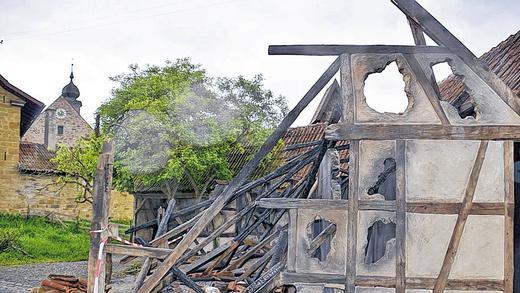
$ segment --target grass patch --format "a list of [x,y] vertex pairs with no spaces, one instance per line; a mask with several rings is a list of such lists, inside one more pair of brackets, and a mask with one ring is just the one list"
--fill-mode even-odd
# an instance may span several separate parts
[[0,248],[0,265],[8,265],[44,262],[78,261],[88,259],[89,245],[89,237],[88,230],[82,229],[78,223],[74,222],[68,222],[64,224],[52,223],[41,217],[31,217],[27,219],[25,216],[11,215],[0,214],[0,242],[4,244]]

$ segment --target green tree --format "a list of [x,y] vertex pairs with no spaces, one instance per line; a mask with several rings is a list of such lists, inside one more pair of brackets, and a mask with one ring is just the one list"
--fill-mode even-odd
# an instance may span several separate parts
[[76,198],[76,202],[88,202],[92,203],[92,185],[97,164],[97,160],[102,147],[102,138],[92,135],[91,137],[78,140],[75,146],[71,148],[61,145],[57,148],[56,155],[52,160],[56,165],[58,170],[63,175],[58,177],[51,185],[57,187],[56,191],[60,191],[64,188],[66,184],[73,184],[79,187],[79,191]]
[[[113,183],[120,190],[132,191],[139,185],[162,185],[170,196],[174,194],[180,181],[185,177],[199,198],[208,192],[209,184],[215,179],[228,180],[234,175],[227,161],[227,156],[232,149],[254,149],[266,138],[288,111],[285,97],[275,95],[263,86],[263,75],[257,75],[250,79],[240,76],[233,78],[210,78],[200,66],[191,63],[189,59],[179,59],[173,62],[168,61],[162,66],[147,66],[143,68],[131,64],[129,72],[111,78],[116,84],[112,91],[112,97],[99,108],[102,124],[102,135],[113,140],[115,148],[114,175]],[[67,159],[82,148],[78,146],[69,150],[60,149],[56,160],[62,169],[74,169],[80,165],[76,164],[72,165]],[[100,147],[99,138],[92,138],[82,143]]]

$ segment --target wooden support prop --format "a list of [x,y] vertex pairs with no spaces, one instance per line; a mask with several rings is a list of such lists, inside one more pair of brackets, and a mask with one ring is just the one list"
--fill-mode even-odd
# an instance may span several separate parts
[[325,138],[331,140],[390,140],[398,138],[401,139],[435,139],[458,140],[520,140],[520,126],[510,125],[493,125],[471,126],[455,126],[433,125],[392,125],[388,124],[370,125],[353,125],[338,123],[327,127]]
[[440,272],[434,287],[433,293],[441,293],[445,290],[449,275],[458,250],[463,231],[470,212],[475,191],[478,181],[482,165],[483,165],[488,144],[488,141],[481,141],[472,170],[471,171],[464,194],[462,208],[459,213],[447,250]]
[[102,148],[102,152],[99,156],[93,184],[93,210],[91,226],[90,244],[88,266],[88,280],[87,291],[90,293],[101,293],[105,291],[105,266],[101,264],[99,272],[97,269],[98,262],[104,261],[106,252],[100,253],[100,249],[108,239],[108,232],[107,234],[109,211],[111,185],[112,179],[113,165],[112,144],[109,142],[104,142]]
[[174,251],[155,271],[144,283],[139,293],[147,293],[157,286],[162,278],[166,275],[169,270],[184,252],[188,249],[191,244],[219,212],[233,195],[235,190],[241,186],[247,178],[251,176],[265,156],[272,150],[288,129],[300,114],[336,73],[339,69],[339,59],[336,59],[322,75],[300,101],[288,114],[250,161],[243,167],[228,185],[220,196],[214,201],[210,207],[205,210],[202,216],[187,234],[183,238]]
[[336,225],[333,223],[331,223],[320,232],[315,238],[311,240],[309,247],[307,250],[307,254],[309,255],[313,255],[318,248],[322,245],[327,238],[328,236],[333,235],[336,231]]
[[405,293],[406,289],[406,212],[406,154],[406,140],[397,140],[396,143],[396,288],[395,293]]
[[504,179],[505,195],[504,212],[505,216],[504,231],[505,235],[504,242],[504,292],[509,293],[513,293],[514,269],[514,207],[514,158],[513,154],[514,150],[513,145],[513,141],[506,141],[503,143],[504,153]]
[[425,9],[414,0],[391,0],[405,15],[419,25],[426,34],[434,41],[441,46],[443,46],[452,53],[458,56],[491,88],[517,113],[520,113],[520,105],[517,97],[505,83],[492,72],[461,42],[452,34],[436,19]]
[[269,55],[297,55],[320,56],[332,56],[344,54],[370,53],[377,54],[409,53],[411,54],[416,53],[446,53],[450,52],[446,48],[437,46],[418,46],[396,45],[270,45],[268,51]]

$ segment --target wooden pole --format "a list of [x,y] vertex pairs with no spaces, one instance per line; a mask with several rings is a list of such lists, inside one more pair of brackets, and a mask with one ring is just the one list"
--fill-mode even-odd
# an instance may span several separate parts
[[87,293],[100,293],[104,292],[105,286],[105,267],[102,263],[105,259],[106,253],[100,251],[100,247],[105,243],[108,236],[108,222],[111,186],[113,166],[112,144],[104,141],[101,154],[100,153],[93,183],[93,211],[91,225],[90,244],[88,266],[88,280]]

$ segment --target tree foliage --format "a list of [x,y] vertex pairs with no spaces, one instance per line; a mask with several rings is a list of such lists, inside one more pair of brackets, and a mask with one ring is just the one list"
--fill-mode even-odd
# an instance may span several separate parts
[[[250,79],[240,76],[233,78],[222,77],[210,78],[200,66],[194,64],[188,59],[179,59],[173,62],[168,61],[162,66],[147,66],[143,68],[132,64],[129,71],[111,78],[116,84],[112,91],[112,97],[99,108],[102,124],[103,135],[113,140],[115,146],[114,177],[114,185],[122,190],[132,191],[142,185],[156,185],[187,180],[198,196],[202,196],[208,189],[208,184],[214,179],[229,179],[234,175],[227,161],[227,155],[234,149],[254,148],[264,140],[287,112],[287,104],[284,97],[275,95],[264,87],[262,75],[257,75]],[[70,150],[60,149],[56,161],[67,172],[77,173],[78,164],[69,164],[67,160],[78,152],[91,151],[86,145],[99,148],[99,138],[92,138],[90,142],[86,140]],[[91,154],[84,154],[86,158],[92,159]]]

